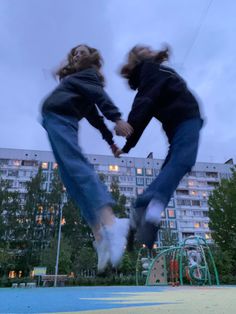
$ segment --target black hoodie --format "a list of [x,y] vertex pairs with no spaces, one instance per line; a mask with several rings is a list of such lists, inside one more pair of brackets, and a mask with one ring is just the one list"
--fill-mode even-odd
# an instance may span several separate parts
[[122,150],[126,153],[128,153],[130,149],[136,145],[143,132],[150,121],[154,117],[160,121],[170,141],[175,129],[182,121],[200,116],[199,106],[197,100],[189,90],[185,82],[174,70],[151,59],[149,59],[139,63],[133,70],[129,79],[129,84],[131,88],[138,91],[133,102],[132,108],[128,117],[128,121],[134,130],[133,134],[128,138],[126,143]]

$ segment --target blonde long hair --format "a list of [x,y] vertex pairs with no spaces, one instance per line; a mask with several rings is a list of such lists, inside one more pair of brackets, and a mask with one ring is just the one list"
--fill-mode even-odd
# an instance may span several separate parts
[[[103,64],[103,60],[98,50],[87,45],[81,44],[71,49],[67,56],[67,58],[64,64],[56,70],[55,75],[58,76],[59,80],[60,80],[65,77],[76,72],[89,68],[95,68],[97,71],[100,79],[103,84],[104,84],[104,77],[100,70]],[[88,55],[82,56],[75,62],[73,58],[75,56],[76,50],[79,46],[84,46],[89,50],[90,54]]]

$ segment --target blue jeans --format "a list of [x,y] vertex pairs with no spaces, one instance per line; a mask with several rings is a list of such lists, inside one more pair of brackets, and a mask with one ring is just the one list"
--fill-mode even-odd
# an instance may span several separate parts
[[100,223],[100,209],[108,205],[113,205],[114,201],[113,201],[104,184],[100,180],[93,167],[84,156],[78,144],[78,119],[70,116],[59,115],[51,112],[49,113],[43,113],[43,119],[42,123],[47,132],[55,158],[58,164],[59,171],[64,185],[66,188],[68,193],[79,207],[83,216],[89,225],[90,227]]
[[169,140],[169,150],[160,172],[158,176],[150,185],[144,192],[144,193],[137,198],[135,206],[136,208],[147,207],[148,203],[154,198],[162,202],[165,207],[167,206],[169,202],[171,197],[176,189],[180,181],[186,173],[190,171],[196,161],[199,139],[199,135],[202,125],[202,120],[199,118],[193,118],[185,121],[178,125],[173,135]]

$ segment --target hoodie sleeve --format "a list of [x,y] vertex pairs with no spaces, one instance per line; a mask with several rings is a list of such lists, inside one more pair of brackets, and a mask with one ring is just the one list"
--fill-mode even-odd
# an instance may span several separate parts
[[111,99],[105,91],[95,71],[95,70],[90,69],[88,70],[82,71],[73,77],[73,82],[80,93],[92,103],[97,105],[104,116],[110,121],[115,122],[121,118],[121,114],[118,108],[116,107]]
[[145,129],[151,120],[153,116],[153,103],[151,99],[147,97],[138,97],[138,93],[136,97],[135,97],[133,105],[128,117],[128,123],[132,126],[134,130],[131,136],[127,139],[126,143],[122,149],[123,153],[128,153],[132,147],[133,148],[136,145]]
[[95,105],[94,105],[86,116],[87,121],[95,128],[99,130],[101,134],[103,139],[110,145],[114,144],[113,138],[113,134],[112,133],[108,128],[105,123],[103,117],[99,115],[99,113]]

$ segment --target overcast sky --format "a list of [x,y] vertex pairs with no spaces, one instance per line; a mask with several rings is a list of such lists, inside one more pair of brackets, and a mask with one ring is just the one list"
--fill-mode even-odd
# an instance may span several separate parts
[[[201,100],[203,114],[206,121],[201,137],[198,161],[223,162],[232,157],[236,160],[236,52],[236,22],[235,18],[236,8],[236,0],[71,0],[0,0],[0,81],[1,91],[0,114],[0,147],[45,150],[51,150],[46,134],[40,123],[39,103],[56,85],[50,72],[61,62],[72,47],[80,43],[86,43],[99,49],[105,60],[104,72],[107,80],[107,91],[126,119],[135,93],[129,90],[126,83],[118,74],[118,70],[123,61],[128,50],[137,43],[149,44],[158,50],[165,41],[172,47],[171,65],[186,79],[189,86]],[[167,150],[167,142],[160,125],[156,120],[152,120],[136,147],[130,151],[130,156],[146,157],[149,152],[153,152],[155,158],[164,158]],[[79,142],[86,153],[103,154],[111,154],[108,146],[101,138],[100,134],[85,122],[80,123]],[[117,138],[117,142],[121,147],[125,140]]]

